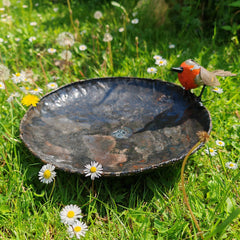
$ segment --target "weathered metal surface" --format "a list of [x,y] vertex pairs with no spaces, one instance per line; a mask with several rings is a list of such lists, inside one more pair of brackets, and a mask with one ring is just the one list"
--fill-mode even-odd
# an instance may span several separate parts
[[85,80],[67,85],[43,97],[36,107],[31,107],[27,112],[21,122],[20,135],[23,141],[33,154],[40,158],[43,162],[52,164],[61,169],[72,172],[83,173],[84,166],[94,160],[103,165],[104,176],[111,176],[128,175],[160,167],[177,161],[183,158],[198,140],[196,133],[203,130],[210,133],[211,129],[211,120],[210,115],[206,108],[195,99],[195,95],[191,94],[186,95],[185,91],[179,86],[159,80],[155,80],[139,78],[117,77]]

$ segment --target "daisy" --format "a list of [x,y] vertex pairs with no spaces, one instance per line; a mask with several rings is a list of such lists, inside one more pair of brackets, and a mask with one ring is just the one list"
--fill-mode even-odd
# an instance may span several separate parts
[[20,97],[20,94],[18,92],[14,92],[16,93],[13,93],[8,97],[7,102],[9,102],[9,103],[13,101],[14,97]]
[[32,42],[36,40],[36,38],[37,37],[33,36],[28,39],[31,43]]
[[28,8],[28,5],[22,5],[23,8]]
[[125,28],[124,30],[124,27],[121,27],[121,29],[120,27],[118,31],[120,32],[124,32]]
[[21,91],[23,91],[26,95],[28,93],[30,89],[28,88],[30,87],[20,87]]
[[103,168],[102,165],[97,162],[93,162],[95,161],[91,162],[91,164],[87,164],[85,167],[84,172],[86,177],[90,176],[92,181],[93,180],[96,178],[99,178],[103,172]]
[[53,181],[56,175],[56,172],[53,170],[55,170],[55,166],[54,166],[50,164],[47,164],[43,166],[40,170],[38,176],[39,176],[39,180],[43,183],[49,184],[50,183]]
[[0,8],[0,12],[4,12],[5,10],[5,8]]
[[5,89],[5,84],[2,82],[0,82],[0,89]]
[[11,103],[12,102],[14,98],[14,94],[11,94],[6,101],[9,103]]
[[10,73],[10,71],[5,65],[1,64],[0,65],[0,81],[3,81],[8,80]]
[[162,56],[158,55],[155,55],[153,58],[157,61],[158,60],[162,60]]
[[53,82],[51,82],[47,84],[47,87],[50,89],[56,89],[58,87],[57,83]]
[[18,72],[14,74],[12,74],[12,79],[15,84],[19,83],[23,81],[24,81],[25,77],[25,75],[24,71],[21,71],[21,73]]
[[165,59],[159,59],[161,60],[156,60],[155,64],[159,66],[163,66],[167,65],[167,60]]
[[153,74],[157,72],[157,69],[154,67],[149,67],[147,70],[148,73],[153,73]]
[[224,142],[220,140],[216,140],[216,144],[219,146],[225,146],[225,143]]
[[39,98],[38,97],[34,95],[29,94],[25,96],[24,96],[22,100],[21,101],[22,104],[26,106],[30,106],[31,105],[35,107],[36,107],[37,103],[39,102]]
[[14,40],[17,42],[21,41],[20,40],[20,38],[15,38]]
[[39,88],[35,88],[35,89],[29,91],[29,93],[36,95],[43,93],[43,89]]
[[56,12],[60,9],[58,8],[53,8],[53,11]]
[[132,24],[138,24],[139,23],[139,19],[137,18],[133,19],[131,21]]
[[109,33],[105,33],[104,36],[103,41],[105,42],[109,42],[113,40],[113,38],[111,34]]
[[223,93],[223,89],[222,88],[214,87],[214,88],[210,90],[212,91],[220,94]]
[[31,83],[31,78],[29,78],[25,77],[22,81],[24,82]]
[[4,41],[4,39],[0,38],[0,43],[3,43]]
[[84,223],[77,220],[74,224],[68,227],[69,238],[73,238],[75,235],[77,239],[80,239],[80,237],[85,237],[85,235],[88,230],[87,225]]
[[169,49],[171,49],[175,48],[175,45],[173,44],[169,44]]
[[48,53],[52,54],[56,52],[56,49],[52,48],[49,48],[47,49]]
[[81,212],[82,212],[80,208],[76,205],[71,204],[66,206],[61,210],[60,215],[61,221],[62,223],[71,225],[75,223],[79,218],[82,218]]
[[88,48],[87,47],[86,45],[80,45],[79,48],[79,50],[84,51]]
[[74,42],[74,37],[71,33],[67,32],[63,32],[59,34],[56,40],[60,46],[73,46]]
[[61,56],[61,58],[67,61],[68,61],[72,58],[72,54],[71,51],[67,50],[63,50],[65,51],[62,51]]
[[212,148],[208,148],[210,149],[205,149],[205,152],[209,155],[213,156],[217,155],[217,151]]
[[37,22],[30,22],[30,26],[36,26],[37,24]]
[[103,17],[103,15],[101,11],[96,11],[94,14],[94,18],[98,20]]
[[235,163],[231,162],[227,162],[225,165],[227,168],[232,169],[234,170],[238,168],[238,165]]

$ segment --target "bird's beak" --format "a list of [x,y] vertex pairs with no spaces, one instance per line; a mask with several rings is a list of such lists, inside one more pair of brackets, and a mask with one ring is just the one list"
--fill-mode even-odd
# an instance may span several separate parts
[[181,67],[172,67],[171,70],[179,73],[183,72],[183,68]]

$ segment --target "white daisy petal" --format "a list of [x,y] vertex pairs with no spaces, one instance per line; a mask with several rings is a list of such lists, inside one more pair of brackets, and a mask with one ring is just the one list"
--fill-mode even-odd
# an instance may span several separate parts
[[39,175],[39,180],[44,183],[48,184],[52,182],[54,179],[56,175],[56,172],[53,170],[55,170],[55,166],[54,166],[50,164],[47,164],[43,166],[39,172],[38,177]]
[[132,24],[138,24],[139,23],[139,19],[137,18],[133,19],[131,21]]
[[217,155],[217,151],[215,149],[211,148],[207,149],[205,149],[205,152],[209,155],[213,156]]
[[156,60],[161,60],[162,58],[163,57],[159,55],[155,55],[153,58]]
[[79,50],[81,51],[85,51],[87,48],[87,46],[83,44],[79,46]]
[[237,163],[229,162],[228,161],[225,165],[227,168],[232,169],[234,170],[238,168],[238,167]]
[[35,89],[29,91],[29,93],[34,94],[32,95],[37,95],[43,93],[43,89],[39,88],[35,88]]
[[96,162],[91,162],[91,164],[87,164],[85,167],[84,172],[86,177],[90,176],[92,181],[93,180],[95,180],[93,179],[98,178],[102,175],[103,171],[103,169],[102,165]]
[[222,92],[223,94],[223,89],[221,88],[216,87],[210,90],[214,92],[221,94]]
[[163,59],[157,59],[155,63],[155,64],[159,66],[163,66],[167,65],[167,60],[162,58]]
[[81,237],[85,237],[85,235],[88,230],[88,228],[86,224],[77,220],[75,223],[68,227],[68,231],[70,238],[71,238],[75,236],[76,236],[77,239],[80,239]]
[[58,87],[57,83],[53,82],[51,82],[47,84],[47,87],[50,89],[54,89],[58,88]]
[[149,67],[147,70],[148,73],[152,73],[153,74],[157,72],[157,69],[154,67]]
[[220,140],[216,140],[216,144],[219,146],[225,146],[225,143],[224,142]]
[[60,215],[61,221],[62,223],[71,225],[75,223],[79,218],[82,218],[81,212],[82,213],[81,209],[76,205],[71,204],[66,206],[61,210]]
[[12,74],[12,79],[15,84],[19,83],[23,81],[24,81],[25,77],[26,79],[25,75],[25,72],[23,71],[19,72],[21,73],[18,72],[14,74]]
[[0,82],[0,89],[5,89],[5,84],[2,82]]
[[56,49],[52,48],[49,48],[47,49],[48,53],[52,54],[56,52]]

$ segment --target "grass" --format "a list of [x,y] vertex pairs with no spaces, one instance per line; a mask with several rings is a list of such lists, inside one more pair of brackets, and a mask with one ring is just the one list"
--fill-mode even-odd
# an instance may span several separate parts
[[[0,239],[69,239],[66,227],[60,221],[59,213],[65,205],[74,204],[80,206],[83,212],[83,221],[87,223],[89,230],[86,235],[86,239],[198,239],[197,229],[184,203],[180,180],[181,163],[136,176],[117,178],[100,178],[95,181],[96,196],[91,193],[91,179],[58,170],[54,189],[53,184],[45,185],[38,180],[38,173],[43,163],[31,154],[21,141],[19,135],[19,124],[28,108],[20,103],[25,94],[20,89],[20,85],[33,89],[39,87],[43,89],[41,96],[50,91],[45,84],[55,82],[60,86],[75,81],[98,77],[115,76],[128,76],[158,78],[179,84],[176,75],[168,70],[173,66],[179,66],[185,59],[192,58],[209,70],[221,68],[239,74],[240,56],[238,43],[225,37],[221,38],[220,29],[216,27],[210,37],[206,37],[193,27],[176,29],[169,20],[160,25],[144,15],[144,11],[138,10],[139,23],[135,25],[127,21],[127,17],[131,20],[137,1],[123,1],[121,6],[112,5],[107,1],[71,1],[73,25],[66,1],[29,1],[11,1],[12,5],[0,13],[12,16],[12,21],[6,22],[0,21],[1,37],[4,41],[0,45],[0,62],[10,69],[11,74],[27,70],[33,70],[32,83],[14,84],[10,77],[6,82],[6,90],[0,89],[1,114],[0,119],[0,209]],[[240,230],[239,217],[240,196],[239,167],[235,170],[225,168],[226,162],[239,162],[240,149],[239,144],[240,129],[239,118],[240,109],[239,100],[239,76],[230,78],[220,79],[223,94],[216,93],[207,88],[203,96],[203,103],[211,114],[213,127],[210,139],[206,146],[195,153],[188,160],[185,170],[185,185],[191,207],[203,233],[204,239],[239,239]],[[60,54],[64,48],[58,45],[56,41],[57,36],[64,31],[70,32],[75,35],[75,44],[69,49],[73,55],[72,59],[68,62],[61,63],[61,68],[56,65],[56,60],[61,60]],[[157,54],[162,55],[167,61],[167,66],[158,68],[158,72],[153,75],[147,73],[147,68],[155,65],[152,57]],[[114,39],[110,44],[102,40],[107,28]],[[217,156],[208,156],[204,150],[210,147],[217,150]],[[103,18],[97,20],[92,17],[97,9],[103,13]],[[11,93],[21,93],[9,103],[7,100]],[[218,138],[226,143],[224,147],[217,146],[215,142]],[[78,46],[85,43],[87,51],[79,51]],[[58,50],[52,55],[47,52],[48,47]],[[119,33],[118,29],[126,25],[124,33]],[[28,39],[34,35],[37,39],[31,43]],[[175,48],[169,49],[169,43],[175,44]],[[37,22],[37,26],[31,26],[29,22]],[[109,49],[111,43],[112,63]],[[200,88],[193,91],[199,95]],[[192,23],[190,14],[187,23]],[[29,7],[23,9],[24,4]],[[7,19],[6,15],[0,19]],[[55,13],[54,8],[59,8]],[[14,38],[20,38],[19,42]]]

